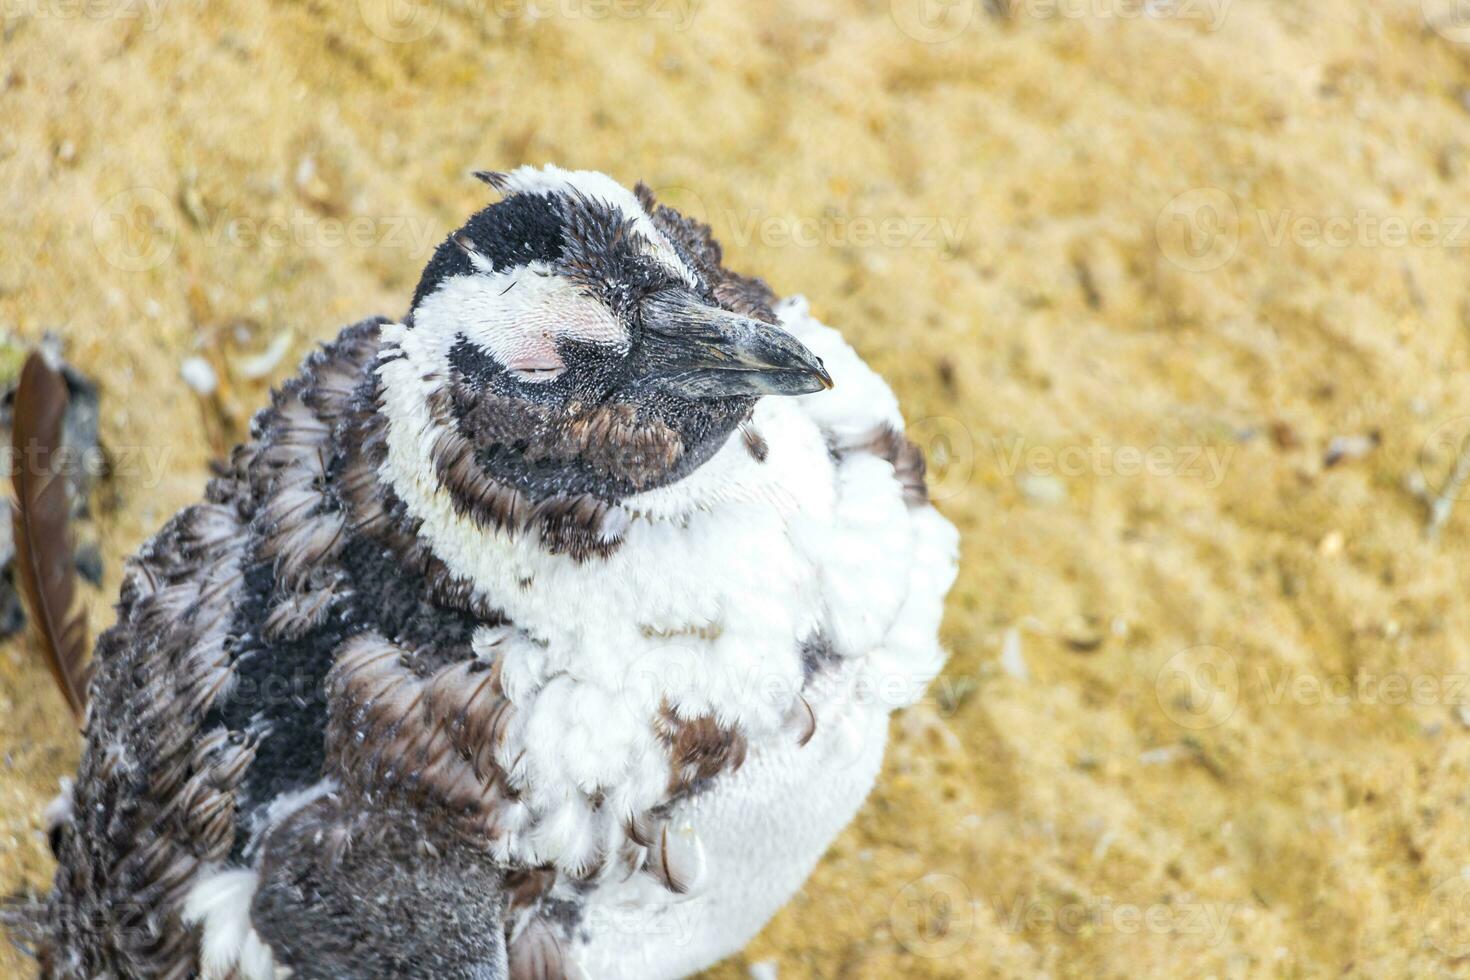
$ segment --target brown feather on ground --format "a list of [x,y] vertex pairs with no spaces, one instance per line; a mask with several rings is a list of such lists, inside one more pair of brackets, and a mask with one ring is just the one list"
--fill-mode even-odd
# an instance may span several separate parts
[[76,603],[76,572],[68,527],[69,505],[66,475],[56,465],[69,398],[65,379],[39,352],[33,352],[24,364],[14,401],[12,437],[15,501],[12,509],[18,583],[30,618],[38,630],[48,665],[69,706],[80,720],[85,708],[87,675],[87,633],[85,616]]

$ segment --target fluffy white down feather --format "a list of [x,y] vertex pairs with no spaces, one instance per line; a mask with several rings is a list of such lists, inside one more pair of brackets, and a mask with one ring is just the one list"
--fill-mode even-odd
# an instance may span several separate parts
[[[781,305],[782,322],[826,361],[837,385],[831,393],[758,402],[752,423],[770,446],[765,461],[756,461],[735,436],[703,467],[676,484],[632,497],[623,506],[632,515],[623,546],[605,560],[582,563],[541,550],[536,536],[482,531],[456,513],[427,456],[435,426],[425,402],[447,367],[448,342],[434,331],[388,326],[384,337],[407,355],[381,364],[390,429],[385,475],[423,526],[421,533],[453,573],[472,580],[499,603],[526,639],[505,651],[517,718],[498,756],[535,820],[498,843],[503,857],[580,871],[619,840],[626,821],[662,801],[670,762],[651,725],[663,703],[687,719],[707,714],[740,727],[752,745],[787,737],[781,729],[804,684],[799,643],[822,632],[842,657],[869,658],[884,676],[870,679],[895,703],[907,703],[921,692],[943,663],[935,640],[942,601],[955,569],[955,531],[929,508],[909,509],[888,461],[861,451],[833,457],[828,446],[856,446],[881,424],[901,426],[893,393],[834,331],[813,320],[800,299]],[[589,801],[599,790],[608,802],[598,810]]]
[[[815,615],[844,661],[819,675],[804,693],[818,719],[815,737],[804,747],[778,736],[754,745],[745,766],[671,812],[671,822],[697,837],[706,881],[693,895],[673,896],[640,876],[606,886],[591,894],[583,914],[584,941],[572,952],[582,974],[601,980],[668,980],[695,972],[741,949],[804,882],[818,860],[865,799],[881,765],[890,710],[916,701],[943,666],[945,654],[937,638],[944,600],[957,572],[958,538],[955,528],[931,506],[908,509],[890,463],[859,451],[832,468],[822,489],[785,484],[773,497],[818,502],[784,516],[784,535],[754,538],[729,561],[758,566],[766,550],[790,547],[817,584],[816,595],[787,593],[774,584],[766,602],[817,605],[782,621]],[[810,425],[829,446],[848,448],[863,445],[877,425],[903,426],[892,392],[835,331],[814,320],[800,296],[777,308],[784,326],[822,357],[837,384],[832,391],[788,402],[797,415],[757,413],[757,422],[768,441],[806,444],[799,431]],[[771,633],[772,645],[791,639]],[[710,576],[723,575],[723,567],[711,566]]]
[[186,924],[201,926],[200,973],[202,980],[285,980],[291,971],[276,967],[270,950],[255,931],[251,923],[249,909],[258,881],[256,872],[244,869],[221,870],[203,878],[191,889],[184,906],[183,918]]

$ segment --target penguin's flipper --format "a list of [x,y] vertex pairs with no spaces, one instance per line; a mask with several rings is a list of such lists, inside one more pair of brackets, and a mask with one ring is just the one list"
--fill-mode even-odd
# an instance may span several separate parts
[[504,980],[508,976],[502,875],[485,853],[456,836],[438,830],[420,814],[363,805],[361,798],[330,794],[306,806],[274,828],[266,839],[250,916],[257,934],[272,950],[276,967],[289,967],[292,980],[385,980],[402,977],[433,977],[448,980]]

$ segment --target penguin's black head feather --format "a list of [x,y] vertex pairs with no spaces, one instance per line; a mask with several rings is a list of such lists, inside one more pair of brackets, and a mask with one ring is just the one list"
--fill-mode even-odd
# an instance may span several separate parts
[[678,480],[714,455],[764,395],[800,395],[831,386],[820,360],[766,316],[747,316],[722,286],[724,270],[709,263],[713,242],[688,238],[693,225],[665,207],[650,214],[639,197],[597,174],[524,170],[488,178],[509,196],[479,212],[438,247],[416,290],[408,326],[444,363],[434,411],[474,446],[476,462],[487,478],[538,500],[564,494],[587,494],[610,502]]
[[414,308],[448,277],[473,274],[474,268],[466,251],[456,242],[460,239],[477,243],[483,255],[497,268],[508,268],[536,261],[550,263],[560,258],[562,247],[562,216],[547,194],[524,194],[514,196],[478,212],[455,234],[442,242],[423,271],[412,301]]

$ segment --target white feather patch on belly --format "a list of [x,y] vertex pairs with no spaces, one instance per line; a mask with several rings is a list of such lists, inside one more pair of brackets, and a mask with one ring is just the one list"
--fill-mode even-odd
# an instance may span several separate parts
[[201,980],[283,980],[291,974],[289,968],[276,968],[271,951],[255,931],[250,919],[250,905],[258,884],[258,875],[249,869],[228,869],[207,875],[191,888],[184,904],[183,917],[185,924],[201,926],[200,959],[199,963]]

